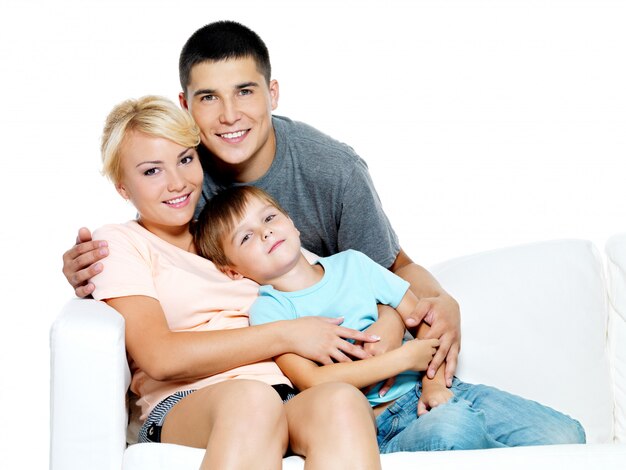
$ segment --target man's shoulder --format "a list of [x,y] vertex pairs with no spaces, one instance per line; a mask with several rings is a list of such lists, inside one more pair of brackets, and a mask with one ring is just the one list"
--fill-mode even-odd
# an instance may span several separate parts
[[317,154],[320,158],[337,159],[339,157],[352,164],[361,160],[360,158],[351,146],[332,137],[309,124],[300,121],[296,121],[284,116],[273,115],[273,124],[276,131],[277,140],[284,142],[286,146],[292,150],[305,150],[309,152]]

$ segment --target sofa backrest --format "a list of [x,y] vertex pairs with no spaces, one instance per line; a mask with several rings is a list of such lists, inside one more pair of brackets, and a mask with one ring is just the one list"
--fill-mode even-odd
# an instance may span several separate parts
[[550,406],[579,420],[585,429],[589,443],[612,442],[614,435],[614,400],[607,341],[608,302],[603,264],[592,242],[577,240],[564,240],[538,243],[487,252],[448,261],[432,267],[432,272],[448,292],[460,302],[462,322],[462,348],[457,374],[464,381],[491,385]]
[[610,303],[609,344],[612,354],[612,369],[615,385],[615,437],[617,442],[626,443],[626,234],[619,234],[609,239],[606,246],[608,279]]

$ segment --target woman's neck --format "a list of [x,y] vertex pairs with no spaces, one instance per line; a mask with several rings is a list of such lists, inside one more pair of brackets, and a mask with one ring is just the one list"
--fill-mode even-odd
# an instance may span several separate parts
[[138,217],[137,221],[141,226],[156,236],[176,247],[192,253],[197,253],[193,241],[193,237],[190,230],[190,223],[179,226],[164,226],[147,222]]

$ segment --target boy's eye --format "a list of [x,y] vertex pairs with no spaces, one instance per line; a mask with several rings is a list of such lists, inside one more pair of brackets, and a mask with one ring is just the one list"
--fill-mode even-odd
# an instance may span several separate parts
[[265,219],[266,224],[268,222],[269,222],[275,218],[275,214],[272,214],[268,216]]
[[242,237],[241,244],[243,244],[249,240],[250,236],[251,235],[247,234]]

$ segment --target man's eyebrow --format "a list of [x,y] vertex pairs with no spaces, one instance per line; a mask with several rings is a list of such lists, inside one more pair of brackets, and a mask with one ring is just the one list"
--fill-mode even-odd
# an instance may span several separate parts
[[[259,86],[258,82],[251,81],[235,85],[235,87],[233,88],[240,90],[245,88],[254,87],[259,87]],[[205,95],[209,94],[213,94],[217,93],[217,90],[213,89],[197,89],[193,94],[193,96]]]
[[238,85],[237,84],[235,88],[240,89],[251,87],[257,87],[259,86],[258,82],[250,81],[251,82],[246,82]]

